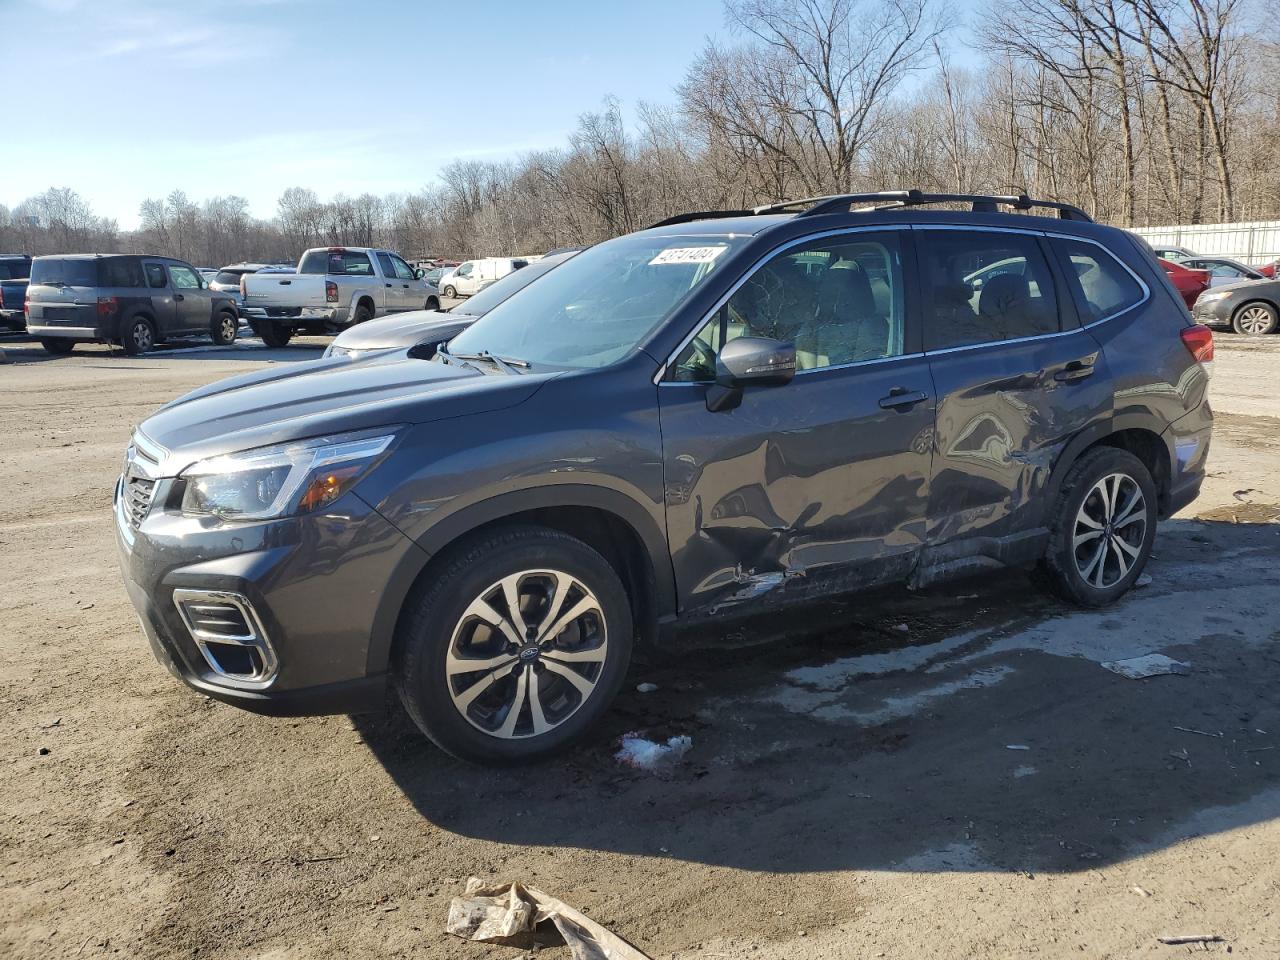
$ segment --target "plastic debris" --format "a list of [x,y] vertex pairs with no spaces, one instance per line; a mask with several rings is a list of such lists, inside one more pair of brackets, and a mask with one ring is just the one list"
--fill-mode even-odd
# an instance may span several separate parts
[[1130,679],[1140,679],[1161,675],[1186,675],[1190,673],[1189,664],[1174,660],[1162,654],[1149,654],[1142,656],[1122,660],[1102,662],[1101,666],[1117,674]]
[[1017,744],[1007,744],[1005,749],[1017,751],[1029,751],[1030,749],[1029,745]]
[[1168,945],[1177,945],[1199,943],[1215,943],[1224,942],[1222,937],[1218,935],[1180,935],[1178,936],[1159,936],[1156,938],[1160,943]]
[[447,933],[467,940],[522,947],[533,942],[536,928],[546,922],[551,922],[570,950],[573,960],[652,960],[646,954],[567,904],[536,889],[517,882],[489,885],[479,878],[473,877],[467,881],[464,896],[452,898],[446,925]]
[[655,692],[659,689],[658,685],[650,682],[643,682],[638,684],[636,689],[640,693],[645,694]]
[[1151,585],[1154,579],[1148,574],[1144,573],[1138,577],[1134,584],[1134,588],[1143,588]]
[[615,755],[615,759],[627,766],[648,772],[662,774],[668,773],[684,756],[692,748],[692,740],[688,735],[673,736],[664,744],[649,740],[636,733],[630,733],[623,736],[619,742],[621,746]]

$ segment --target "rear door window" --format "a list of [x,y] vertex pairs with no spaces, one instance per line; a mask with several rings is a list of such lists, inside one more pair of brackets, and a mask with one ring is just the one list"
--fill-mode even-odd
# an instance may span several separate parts
[[147,283],[150,288],[162,289],[167,288],[168,282],[164,265],[159,263],[145,263],[145,270],[147,278]]
[[394,279],[396,275],[395,267],[389,255],[385,253],[379,252],[375,254],[384,277],[388,279]]
[[1003,232],[926,230],[918,232],[922,287],[925,295],[926,311],[924,333],[925,349],[931,351],[1017,339],[1057,332],[1061,327],[1052,273],[1036,236]]
[[1144,288],[1115,257],[1097,245],[1063,238],[1052,238],[1051,242],[1057,252],[1083,323],[1092,323],[1121,312],[1141,302],[1145,296]]

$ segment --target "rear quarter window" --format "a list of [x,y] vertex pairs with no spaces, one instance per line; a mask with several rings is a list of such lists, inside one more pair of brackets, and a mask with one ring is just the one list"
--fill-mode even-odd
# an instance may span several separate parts
[[144,287],[145,283],[140,262],[130,258],[118,258],[101,261],[100,271],[102,286],[116,288],[137,288]]
[[1144,288],[1113,255],[1097,245],[1063,238],[1053,238],[1052,243],[1057,253],[1083,323],[1092,323],[1124,311],[1140,303],[1146,297]]

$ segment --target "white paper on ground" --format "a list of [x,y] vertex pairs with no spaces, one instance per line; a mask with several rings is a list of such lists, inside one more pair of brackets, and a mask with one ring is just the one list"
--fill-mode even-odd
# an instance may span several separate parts
[[1190,671],[1189,665],[1160,654],[1150,654],[1122,660],[1102,662],[1101,666],[1113,672],[1130,679],[1139,679],[1161,675],[1187,675]]

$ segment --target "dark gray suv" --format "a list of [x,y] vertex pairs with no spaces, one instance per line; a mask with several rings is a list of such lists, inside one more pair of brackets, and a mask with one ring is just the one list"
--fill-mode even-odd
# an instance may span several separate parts
[[922,584],[1002,566],[1028,567],[1051,592],[1080,605],[1107,605],[1133,586],[1151,552],[1157,522],[1197,497],[1213,424],[1206,398],[1213,336],[1194,323],[1156,262],[1125,232],[1094,224],[1076,208],[1015,197],[961,197],[904,191],[682,216],[586,250],[488,313],[428,361],[409,350],[258,372],[201,388],[158,411],[136,430],[115,496],[124,579],[156,655],[188,685],[228,703],[267,713],[351,712],[380,704],[389,680],[424,733],[452,754],[486,763],[531,759],[568,744],[595,725],[624,680],[634,640],[678,642],[676,626],[894,582]]
[[27,331],[39,339],[46,352],[60,356],[72,351],[76,343],[97,341],[118,344],[130,355],[148,352],[158,343],[177,336],[209,335],[217,345],[228,345],[235,341],[240,320],[235,298],[211,290],[195,268],[181,260],[159,256],[93,254],[44,256],[33,259],[27,297]]

